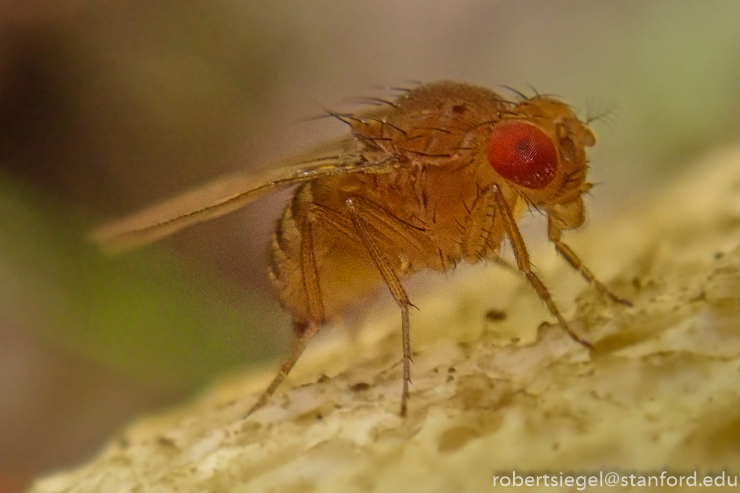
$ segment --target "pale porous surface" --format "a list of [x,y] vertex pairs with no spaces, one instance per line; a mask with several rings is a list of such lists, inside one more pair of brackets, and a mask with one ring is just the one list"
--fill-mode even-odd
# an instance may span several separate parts
[[[197,401],[162,415],[145,418],[120,433],[89,465],[37,481],[31,492],[152,492],[385,491],[422,492],[489,491],[493,474],[596,473],[658,474],[666,468],[677,473],[740,472],[740,149],[731,149],[707,157],[684,177],[656,194],[653,203],[606,224],[590,223],[574,245],[594,271],[617,292],[635,302],[633,309],[608,303],[542,248],[533,248],[534,259],[574,327],[597,345],[591,355],[555,326],[543,325],[535,342],[537,325],[550,318],[520,277],[499,267],[467,269],[437,283],[430,292],[415,288],[413,300],[421,310],[412,314],[412,342],[415,352],[409,418],[398,417],[400,391],[400,345],[398,311],[367,316],[355,338],[338,329],[309,348],[289,381],[265,408],[246,421],[241,418],[274,370],[225,378]],[[505,320],[484,316],[492,308],[504,311]],[[518,334],[519,342],[506,344]]]

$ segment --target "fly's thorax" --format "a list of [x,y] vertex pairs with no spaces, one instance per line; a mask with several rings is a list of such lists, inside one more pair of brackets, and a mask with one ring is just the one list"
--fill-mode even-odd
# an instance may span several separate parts
[[372,160],[392,158],[399,162],[414,163],[422,162],[427,165],[443,165],[452,160],[458,160],[470,150],[471,133],[479,132],[483,136],[486,130],[481,125],[485,122],[496,122],[507,110],[507,104],[501,96],[487,89],[471,85],[449,82],[444,82],[414,88],[397,100],[391,108],[374,115],[358,115],[350,122],[355,138],[366,148],[366,155]]

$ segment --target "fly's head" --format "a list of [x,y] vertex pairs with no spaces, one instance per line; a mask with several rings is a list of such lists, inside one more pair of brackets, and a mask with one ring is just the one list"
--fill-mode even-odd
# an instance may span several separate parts
[[585,148],[595,145],[595,136],[585,123],[580,120],[569,106],[559,100],[546,96],[537,96],[518,103],[492,128],[487,148],[487,157],[493,169],[511,187],[518,191],[531,204],[547,211],[551,219],[562,229],[574,228],[580,225],[584,217],[583,206],[580,196],[592,186],[585,181],[588,167]]

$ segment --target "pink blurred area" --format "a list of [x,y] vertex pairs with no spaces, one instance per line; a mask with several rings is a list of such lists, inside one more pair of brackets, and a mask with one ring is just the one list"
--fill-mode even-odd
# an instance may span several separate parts
[[[104,260],[84,239],[93,226],[229,172],[264,166],[343,134],[346,128],[331,119],[313,119],[327,109],[352,108],[355,97],[383,95],[383,87],[450,78],[493,87],[503,83],[529,93],[529,86],[563,97],[582,111],[615,106],[612,116],[594,124],[600,140],[591,156],[594,181],[600,182],[588,214],[611,212],[645,194],[677,169],[657,165],[687,161],[699,151],[738,136],[740,36],[731,21],[740,13],[735,2],[715,2],[711,11],[692,2],[566,0],[353,2],[240,2],[232,0],[24,1],[0,0],[0,186],[0,201],[15,212],[0,219],[0,315],[0,493],[20,491],[32,478],[85,461],[131,417],[174,401],[203,386],[212,375],[243,360],[244,364],[277,354],[289,338],[289,325],[270,296],[263,251],[285,195],[270,198],[255,206],[163,241],[155,250],[178,267],[169,271],[143,253],[131,260]],[[178,313],[193,303],[204,304],[193,311],[233,309],[234,332],[191,316],[193,337],[179,337]],[[172,287],[172,305],[146,306],[146,289],[160,295]],[[163,331],[151,337],[144,324]],[[139,279],[156,270],[157,281]],[[125,277],[129,264],[140,273]],[[79,329],[91,320],[92,331]]]

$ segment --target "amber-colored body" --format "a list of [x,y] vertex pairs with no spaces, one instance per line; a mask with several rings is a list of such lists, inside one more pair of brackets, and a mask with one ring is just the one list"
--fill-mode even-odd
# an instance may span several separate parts
[[347,308],[385,284],[401,308],[404,358],[404,383],[401,414],[405,414],[410,374],[409,299],[401,283],[402,278],[424,269],[445,271],[461,261],[474,262],[495,257],[502,240],[510,238],[519,267],[559,322],[577,342],[589,346],[568,327],[541,281],[531,270],[528,255],[514,219],[529,205],[547,214],[549,237],[560,253],[594,285],[616,301],[560,239],[560,231],[579,226],[585,219],[581,194],[589,189],[585,148],[596,143],[592,133],[567,105],[551,97],[538,96],[511,103],[488,89],[446,81],[414,88],[379,110],[358,115],[333,115],[350,125],[353,135],[336,154],[276,172],[267,177],[251,176],[226,180],[101,229],[95,237],[104,244],[114,248],[148,243],[188,225],[234,210],[276,187],[302,182],[279,220],[271,246],[271,278],[284,307],[293,315],[297,338],[295,348],[268,389],[250,412],[262,406],[288,373],[311,337],[323,323],[342,314]]

